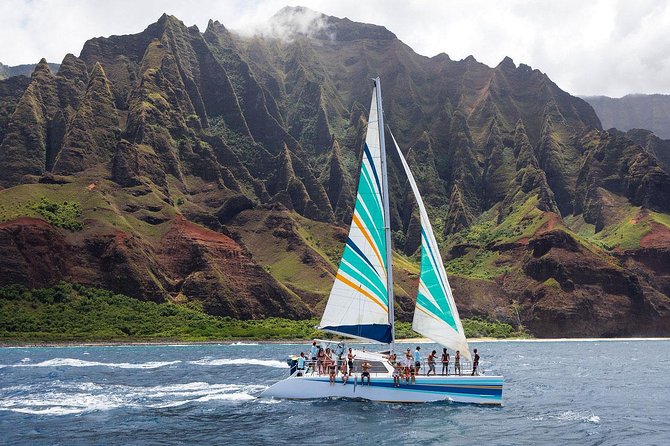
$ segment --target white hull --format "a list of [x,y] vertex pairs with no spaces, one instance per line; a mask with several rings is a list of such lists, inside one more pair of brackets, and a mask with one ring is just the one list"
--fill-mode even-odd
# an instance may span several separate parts
[[267,398],[296,399],[343,398],[385,402],[397,402],[410,403],[448,401],[466,403],[501,405],[503,380],[502,376],[417,376],[415,384],[406,384],[403,380],[398,388],[393,386],[393,377],[389,374],[373,374],[370,385],[362,384],[358,374],[351,377],[347,384],[343,384],[339,375],[335,384],[330,384],[328,376],[322,375],[293,376],[278,382],[264,391],[260,396]]

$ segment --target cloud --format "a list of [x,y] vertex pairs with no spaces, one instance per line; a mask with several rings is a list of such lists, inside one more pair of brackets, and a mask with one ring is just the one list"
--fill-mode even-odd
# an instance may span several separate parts
[[[203,31],[209,19],[218,20],[228,28],[241,32],[287,37],[296,32],[307,33],[327,31],[325,22],[317,12],[385,26],[421,55],[431,56],[445,51],[453,59],[461,59],[471,55],[492,67],[507,56],[545,72],[563,89],[573,94],[601,94],[619,96],[629,93],[670,93],[670,40],[666,37],[670,24],[670,2],[614,0],[564,0],[559,2],[546,0],[450,0],[430,2],[419,0],[338,0],[199,0],[196,8],[192,2],[185,0],[118,0],[113,2],[99,0],[5,0],[0,3],[0,62],[7,64],[34,63],[42,57],[58,63],[67,52],[78,54],[86,40],[93,37],[139,32],[165,12],[175,15],[189,25],[196,24]],[[310,9],[288,20],[268,21],[274,14],[286,5],[304,5]]]

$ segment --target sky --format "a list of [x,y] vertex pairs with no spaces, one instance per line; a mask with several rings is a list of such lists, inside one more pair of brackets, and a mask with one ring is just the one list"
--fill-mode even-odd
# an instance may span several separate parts
[[473,55],[477,60],[494,67],[506,56],[544,72],[564,90],[575,95],[603,95],[618,97],[631,93],[670,93],[670,1],[658,0],[402,0],[159,0],[0,0],[0,62],[9,65],[35,63],[44,56],[48,61],[59,63],[67,52],[78,55],[85,41],[93,37],[137,33],[158,19],[163,12],[174,15],[189,26],[195,24],[203,32],[210,18],[222,22],[227,28],[249,32],[263,32],[266,21],[282,7],[301,5],[328,15],[385,26],[419,54],[430,56],[445,52],[455,61]]

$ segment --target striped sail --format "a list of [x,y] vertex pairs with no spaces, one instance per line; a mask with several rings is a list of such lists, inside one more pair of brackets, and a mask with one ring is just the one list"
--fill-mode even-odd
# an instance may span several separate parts
[[417,332],[448,348],[460,351],[463,357],[470,359],[470,355],[467,342],[454,300],[434,234],[423,202],[414,178],[404,157],[394,138],[393,140],[417,202],[420,214],[421,230],[421,265],[419,287],[413,322],[413,329]]
[[334,284],[319,327],[321,329],[353,337],[385,343],[390,343],[392,339],[392,330],[389,320],[386,254],[387,248],[384,225],[385,221],[382,192],[382,167],[377,104],[377,88],[373,88],[373,92],[356,201],[349,233]]

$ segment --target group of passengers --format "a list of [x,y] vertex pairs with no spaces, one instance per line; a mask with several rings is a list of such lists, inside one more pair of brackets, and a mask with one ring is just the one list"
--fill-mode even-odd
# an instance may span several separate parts
[[[356,356],[350,347],[344,361],[345,345],[341,343],[334,349],[320,347],[314,340],[309,353],[312,366],[319,375],[328,374],[330,384],[335,384],[338,371],[341,375],[342,383],[346,384],[354,369],[354,360]],[[416,376],[421,374],[422,359],[420,349],[418,345],[413,353],[408,348],[404,354],[397,355],[393,352],[389,357],[389,362],[393,368],[394,387],[399,387],[402,380],[407,384],[416,383]],[[436,375],[437,351],[433,349],[427,358],[428,370],[425,376]],[[443,348],[441,357],[442,375],[449,375],[451,358],[447,348]],[[361,364],[361,379],[363,383],[367,377],[368,386],[370,383],[370,371],[372,366],[367,360]],[[453,374],[462,376],[460,351],[456,350],[453,360]],[[297,368],[302,376],[308,358],[303,351],[297,361]],[[471,376],[478,374],[479,359],[478,350],[474,349]]]
[[[338,373],[341,375],[342,383],[346,384],[354,369],[354,360],[356,356],[350,347],[344,360],[344,355],[345,349],[344,344],[340,343],[335,349],[319,347],[315,340],[310,348],[309,357],[311,360],[311,367],[320,375],[328,374],[331,385],[335,383]],[[366,361],[361,365],[362,371],[361,378],[367,378],[369,385],[371,364]],[[297,361],[297,369],[301,371],[305,370],[308,358],[303,351]]]
[[[422,362],[421,353],[421,347],[417,346],[413,354],[408,347],[405,353],[400,355],[400,359],[397,354],[390,354],[389,361],[393,368],[394,387],[399,387],[402,380],[407,384],[416,382],[416,376],[420,375]],[[425,376],[436,375],[437,351],[433,349],[427,358],[428,370]],[[451,357],[446,348],[443,348],[441,359],[442,369],[442,375],[448,376]],[[462,375],[460,350],[457,350],[454,357],[453,366],[455,375]],[[474,351],[471,376],[478,374],[479,356],[476,348]]]

